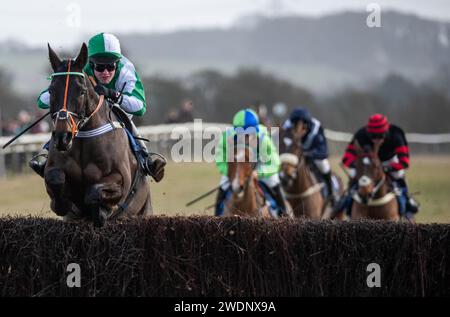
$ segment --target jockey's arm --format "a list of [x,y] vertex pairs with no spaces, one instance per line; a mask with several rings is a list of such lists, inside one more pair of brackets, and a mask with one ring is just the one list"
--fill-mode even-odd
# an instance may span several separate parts
[[266,178],[278,173],[280,168],[281,164],[278,152],[272,140],[269,135],[265,135],[261,141],[260,146],[258,158],[258,167],[257,171],[260,178]]
[[395,145],[394,152],[398,159],[398,161],[391,162],[389,166],[391,170],[391,171],[396,172],[404,170],[408,168],[409,168],[410,160],[409,151],[409,147],[405,137],[404,136],[399,134],[395,136]]
[[220,137],[218,144],[217,144],[215,156],[216,160],[216,166],[218,169],[220,174],[227,176],[228,174],[228,170],[227,153],[228,149],[227,142],[227,132],[224,132]]
[[356,175],[356,170],[354,167],[354,162],[356,161],[357,155],[354,144],[356,140],[355,135],[352,140],[347,146],[346,150],[342,158],[342,167],[347,170],[348,175],[352,180]]
[[120,107],[125,111],[130,114],[138,116],[142,116],[146,111],[147,106],[146,102],[144,89],[143,85],[139,76],[136,72],[133,65],[128,61],[122,68],[118,79],[115,86],[118,91],[122,93],[122,99],[120,103]]
[[350,168],[353,164],[357,158],[357,155],[354,143],[355,143],[355,138],[354,136],[352,140],[347,146],[345,152],[342,158],[342,163],[346,168]]

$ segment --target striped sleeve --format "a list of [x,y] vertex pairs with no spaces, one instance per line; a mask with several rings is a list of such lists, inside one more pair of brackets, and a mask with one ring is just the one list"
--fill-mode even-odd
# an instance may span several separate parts
[[352,142],[347,146],[346,150],[342,159],[342,163],[347,167],[349,167],[353,164],[357,157],[357,155],[354,144],[354,140],[352,140]]
[[268,134],[264,134],[260,132],[260,138],[259,136],[260,144],[260,149],[258,155],[258,175],[262,178],[266,178],[271,176],[279,172],[281,163],[278,152],[274,143],[272,139]]
[[129,61],[125,58],[122,58],[123,66],[120,71],[119,77],[116,83],[116,90],[121,91],[123,90],[123,98],[121,104],[120,103],[121,108],[132,115],[141,116],[146,112],[146,106],[145,94],[143,85],[139,76],[136,72],[134,65]]
[[408,168],[410,163],[409,153],[409,149],[408,145],[401,145],[397,147],[396,146],[395,151],[396,156],[397,154],[398,162],[394,162],[390,164],[392,168],[396,171],[397,171]]
[[49,108],[50,100],[50,95],[47,89],[40,93],[40,95],[37,100],[37,104],[39,108],[43,109],[47,109]]

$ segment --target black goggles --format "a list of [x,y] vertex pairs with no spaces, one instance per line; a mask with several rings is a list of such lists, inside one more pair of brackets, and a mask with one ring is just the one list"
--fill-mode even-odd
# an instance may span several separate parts
[[92,63],[94,69],[99,72],[103,72],[105,69],[109,71],[107,72],[111,72],[115,70],[116,68],[116,63],[100,64],[98,64]]

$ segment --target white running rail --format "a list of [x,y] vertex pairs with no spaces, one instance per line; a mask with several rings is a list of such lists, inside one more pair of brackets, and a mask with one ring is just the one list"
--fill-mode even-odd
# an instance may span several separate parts
[[[4,150],[1,149],[1,147],[9,141],[12,137],[0,137],[0,150],[0,154],[31,152],[36,152],[40,150],[43,144],[45,144],[50,138],[50,133],[45,133],[43,134],[29,134],[21,137]],[[182,124],[172,124],[145,126],[139,127],[139,131],[142,136],[149,139],[153,142],[164,141],[168,141],[172,140],[171,135],[172,131],[176,128],[187,127],[192,134],[195,130],[194,123],[184,123]],[[406,135],[409,143],[426,144],[450,144],[450,133],[446,134],[430,134],[408,133]],[[352,137],[351,133],[336,131],[325,129],[325,134],[328,140],[339,142],[349,142]],[[218,123],[208,123],[202,122],[202,128],[215,127],[224,130],[229,126],[228,124]]]

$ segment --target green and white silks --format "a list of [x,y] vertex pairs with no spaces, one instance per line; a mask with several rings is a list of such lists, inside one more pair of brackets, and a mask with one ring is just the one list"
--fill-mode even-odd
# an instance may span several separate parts
[[[267,178],[279,172],[280,166],[280,158],[276,147],[266,127],[259,125],[258,137],[259,151],[256,150],[256,144],[250,147],[256,155],[257,170],[259,178]],[[228,162],[234,160],[233,151],[236,142],[238,148],[241,144],[240,137],[235,137],[237,134],[234,128],[229,128],[220,137],[216,150],[216,165],[220,173],[226,177],[228,174]],[[242,139],[242,145],[243,143],[243,137]]]
[[[109,84],[103,86],[114,89],[121,92],[123,87],[123,99],[120,106],[123,110],[132,115],[141,116],[145,113],[147,106],[146,104],[144,88],[140,78],[135,69],[134,65],[126,58],[122,57],[119,62],[114,77]],[[37,102],[39,108],[45,109],[49,108],[50,100],[50,95],[47,88],[39,96]],[[84,71],[88,76],[92,76],[95,78],[93,69],[89,63],[85,66]]]

